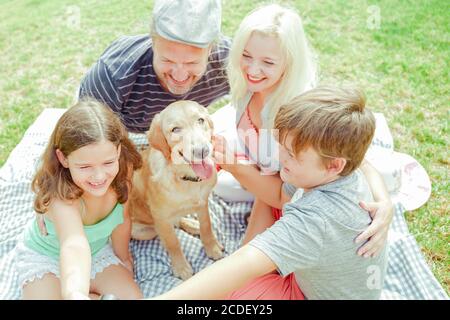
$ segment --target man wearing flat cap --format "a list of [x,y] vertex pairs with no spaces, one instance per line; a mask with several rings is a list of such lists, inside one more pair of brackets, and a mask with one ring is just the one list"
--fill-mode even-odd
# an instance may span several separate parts
[[156,0],[154,4],[151,31],[151,35],[123,36],[113,42],[105,51],[100,58],[90,69],[81,82],[79,93],[79,97],[91,96],[109,105],[120,117],[130,132],[144,132],[148,130],[152,118],[169,104],[178,100],[192,100],[206,106],[229,92],[229,88],[225,71],[225,65],[231,41],[220,33],[221,21],[221,0]]

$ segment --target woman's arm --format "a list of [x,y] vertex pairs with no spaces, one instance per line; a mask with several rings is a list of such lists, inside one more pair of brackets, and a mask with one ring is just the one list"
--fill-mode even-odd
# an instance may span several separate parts
[[88,299],[90,284],[91,260],[91,252],[89,244],[84,232],[82,220],[79,212],[75,205],[69,205],[61,201],[55,201],[47,214],[52,220],[55,226],[60,245],[60,263],[61,285],[61,294],[64,299],[77,299],[84,298]]
[[155,299],[170,299],[174,300],[183,299],[189,299],[193,300],[200,299],[224,299],[235,290],[240,288],[251,280],[255,278],[271,272],[277,268],[270,258],[257,248],[247,245],[239,249],[231,255],[212,264],[178,286],[160,296]]
[[255,199],[251,212],[246,230],[244,236],[242,240],[242,245],[244,245],[251,241],[255,236],[263,232],[268,228],[272,226],[276,221],[272,213],[272,208],[267,204],[257,198]]
[[230,172],[239,182],[244,188],[253,194],[256,198],[263,199],[266,203],[275,208],[281,209],[285,202],[289,200],[289,198],[284,196],[282,189],[282,181],[279,174],[269,175],[263,175],[257,167],[253,165],[238,163],[233,151],[228,149],[225,138],[217,135],[214,138],[214,156],[217,162],[221,167],[223,169]]
[[361,171],[363,172],[370,187],[373,196],[375,200],[379,202],[384,201],[391,201],[386,186],[382,177],[374,167],[367,161],[364,159],[360,167]]
[[387,238],[389,227],[393,217],[393,206],[383,179],[373,166],[368,161],[364,160],[360,167],[367,180],[374,198],[376,202],[372,203],[360,203],[361,207],[369,212],[373,220],[370,226],[356,238],[356,244],[370,239],[367,243],[358,250],[358,254],[365,257],[375,256],[380,253],[384,246]]
[[131,237],[131,219],[128,212],[128,206],[126,202],[124,205],[124,211],[123,215],[124,219],[123,223],[116,227],[111,235],[112,245],[114,252],[130,271],[133,272],[133,263],[131,254],[129,250],[129,244]]
[[282,186],[283,183],[278,173],[273,175],[262,175],[260,171],[254,166],[241,164],[229,165],[225,170],[229,171],[239,182],[244,188],[253,194],[256,198],[263,199],[265,203],[275,208],[281,209],[286,201],[285,197],[283,197]]

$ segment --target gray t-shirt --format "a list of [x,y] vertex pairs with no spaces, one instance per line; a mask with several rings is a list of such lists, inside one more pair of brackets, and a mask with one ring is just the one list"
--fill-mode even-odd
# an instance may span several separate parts
[[307,299],[379,299],[386,269],[386,261],[387,253],[385,248],[379,256],[374,258],[365,258],[358,256],[356,252],[362,244],[355,244],[354,240],[371,222],[370,215],[359,206],[359,201],[373,201],[369,187],[362,173],[358,170],[350,175],[314,189],[284,206],[282,218],[264,232],[249,243],[265,253],[278,267],[280,274],[285,275],[295,272],[297,283]]

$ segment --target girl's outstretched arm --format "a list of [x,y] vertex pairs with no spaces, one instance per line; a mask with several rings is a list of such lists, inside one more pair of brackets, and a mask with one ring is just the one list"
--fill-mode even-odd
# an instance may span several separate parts
[[64,299],[80,299],[84,298],[88,299],[90,284],[91,258],[91,252],[89,244],[84,232],[82,220],[76,205],[72,205],[56,200],[51,206],[48,215],[55,225],[57,235],[58,235],[60,246],[60,252],[61,294]]
[[128,212],[128,206],[125,202],[123,216],[124,220],[122,224],[118,225],[114,230],[111,236],[112,245],[114,252],[125,265],[127,269],[133,272],[133,263],[131,254],[129,250],[129,244],[131,237],[131,219]]
[[270,258],[260,250],[250,245],[245,245],[231,255],[216,262],[209,266],[178,286],[160,296],[154,298],[157,299],[169,299],[173,300],[184,299],[188,300],[209,299],[224,299],[232,292],[242,287],[251,280],[255,278],[271,272],[277,268]]

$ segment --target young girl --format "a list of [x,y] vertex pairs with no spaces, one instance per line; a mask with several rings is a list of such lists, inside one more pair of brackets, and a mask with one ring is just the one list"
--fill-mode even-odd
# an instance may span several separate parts
[[[244,245],[257,234],[273,224],[281,215],[280,208],[292,197],[295,187],[282,182],[278,172],[280,167],[277,154],[277,144],[272,135],[273,122],[280,106],[286,103],[299,94],[314,87],[316,83],[317,70],[314,55],[308,44],[299,15],[295,11],[272,3],[255,10],[245,17],[235,34],[230,53],[228,72],[232,98],[232,104],[235,108],[235,127],[224,134],[237,131],[237,137],[233,137],[233,132],[226,141],[224,137],[216,136],[215,151],[216,160],[226,172],[219,173],[218,184],[214,191],[227,200],[248,200],[248,194],[255,197],[248,227],[243,241]],[[378,253],[383,247],[392,216],[392,207],[388,194],[381,177],[368,163],[363,163],[362,169],[370,184],[376,202],[364,207],[374,211],[378,210],[373,223],[357,240],[365,240],[372,236],[371,240],[362,247],[358,254],[369,256]],[[228,106],[214,114],[216,132],[220,132],[225,115],[232,107]],[[229,140],[238,140],[237,146],[226,147]]]
[[42,158],[42,162],[32,182],[32,188],[36,195],[34,206],[35,211],[43,215],[48,234],[45,236],[41,235],[35,218],[26,228],[23,239],[18,245],[16,258],[24,299],[85,299],[106,294],[113,294],[121,299],[136,299],[142,297],[141,291],[133,279],[132,260],[128,246],[130,238],[131,226],[130,218],[124,209],[130,190],[132,173],[141,166],[142,161],[138,152],[128,138],[127,133],[119,118],[107,107],[94,100],[84,100],[69,108],[58,121]]

